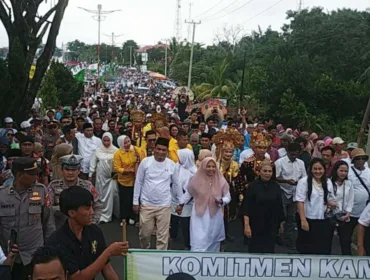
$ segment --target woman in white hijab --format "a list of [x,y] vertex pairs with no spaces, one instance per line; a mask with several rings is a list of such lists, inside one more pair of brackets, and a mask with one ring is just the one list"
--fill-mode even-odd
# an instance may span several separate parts
[[95,186],[99,195],[99,197],[104,206],[100,220],[100,222],[110,222],[112,219],[113,213],[119,218],[119,198],[117,184],[116,180],[112,180],[113,164],[113,158],[115,153],[118,149],[112,145],[113,138],[111,132],[107,132],[103,134],[102,141],[102,145],[98,148],[92,156],[90,163],[90,170],[89,177],[92,177],[96,171],[96,184]]
[[[172,194],[171,215],[171,224],[170,235],[172,239],[177,238],[178,234],[178,227],[180,223],[183,234],[185,250],[190,250],[190,218],[192,210],[193,200],[185,204],[181,215],[179,216],[176,212],[176,208],[179,203],[176,198],[176,195],[170,189]],[[179,161],[176,165],[176,170],[179,180],[179,185],[182,186],[184,194],[186,192],[189,182],[195,174],[197,172],[197,168],[195,164],[195,159],[193,151],[189,149],[182,149],[177,151],[178,155]]]

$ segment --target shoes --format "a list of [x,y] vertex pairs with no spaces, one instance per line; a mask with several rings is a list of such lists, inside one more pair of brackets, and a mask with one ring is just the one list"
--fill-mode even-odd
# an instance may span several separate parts
[[120,224],[121,228],[123,225],[122,221]]
[[129,224],[131,225],[135,225],[135,221],[133,219],[129,219]]

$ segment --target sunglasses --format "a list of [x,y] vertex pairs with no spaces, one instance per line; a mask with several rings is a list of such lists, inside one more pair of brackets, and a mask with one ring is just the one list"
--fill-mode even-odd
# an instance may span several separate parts
[[155,139],[148,139],[147,142],[155,142],[157,140]]
[[14,134],[7,134],[7,136],[11,136],[14,137]]
[[61,122],[61,124],[69,124],[68,120],[67,122]]
[[132,128],[132,126],[127,126],[127,128]]
[[58,127],[56,125],[52,125],[47,128],[51,129],[56,129]]

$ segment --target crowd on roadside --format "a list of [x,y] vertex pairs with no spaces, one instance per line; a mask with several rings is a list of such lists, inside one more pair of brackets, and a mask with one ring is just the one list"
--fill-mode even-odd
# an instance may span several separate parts
[[[107,247],[98,223],[110,223],[115,216],[133,226],[139,227],[140,248],[149,249],[152,235],[156,236],[156,249],[165,250],[171,248],[171,240],[177,239],[180,228],[184,239],[184,250],[207,252],[224,251],[236,235],[243,234],[250,253],[274,253],[276,243],[294,252],[330,255],[333,236],[338,234],[342,255],[352,255],[352,236],[357,231],[357,255],[370,255],[370,170],[367,164],[369,157],[356,143],[347,143],[339,136],[332,137],[310,131],[288,128],[270,118],[261,120],[248,115],[248,110],[243,110],[236,117],[228,114],[223,104],[212,100],[198,106],[192,106],[189,90],[184,87],[174,91],[161,88],[158,83],[144,74],[129,70],[121,72],[116,83],[98,89],[87,86],[84,94],[76,104],[48,109],[44,114],[33,108],[28,119],[16,124],[11,117],[5,118],[3,127],[0,131],[0,181],[0,218],[1,246],[5,254],[0,251],[0,262],[12,265],[13,279],[25,279],[34,272],[37,265],[60,259],[56,248],[65,254],[61,269],[68,270],[69,279],[93,279],[99,271],[108,279],[119,279],[108,261],[111,256],[125,253],[128,248],[127,242],[117,242]],[[242,220],[244,233],[231,231],[228,226],[232,220]]]

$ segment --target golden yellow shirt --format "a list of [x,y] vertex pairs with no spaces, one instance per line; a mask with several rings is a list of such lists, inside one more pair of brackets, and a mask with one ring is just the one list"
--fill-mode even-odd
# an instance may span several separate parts
[[[135,174],[136,164],[138,164],[145,158],[145,154],[142,149],[134,146],[134,150],[125,151],[120,148],[114,155],[114,161],[113,159],[114,166],[114,170],[118,175],[118,182],[122,185],[128,187],[133,187],[135,180]],[[123,173],[129,170],[133,172]],[[137,160],[139,156],[139,161]]]

